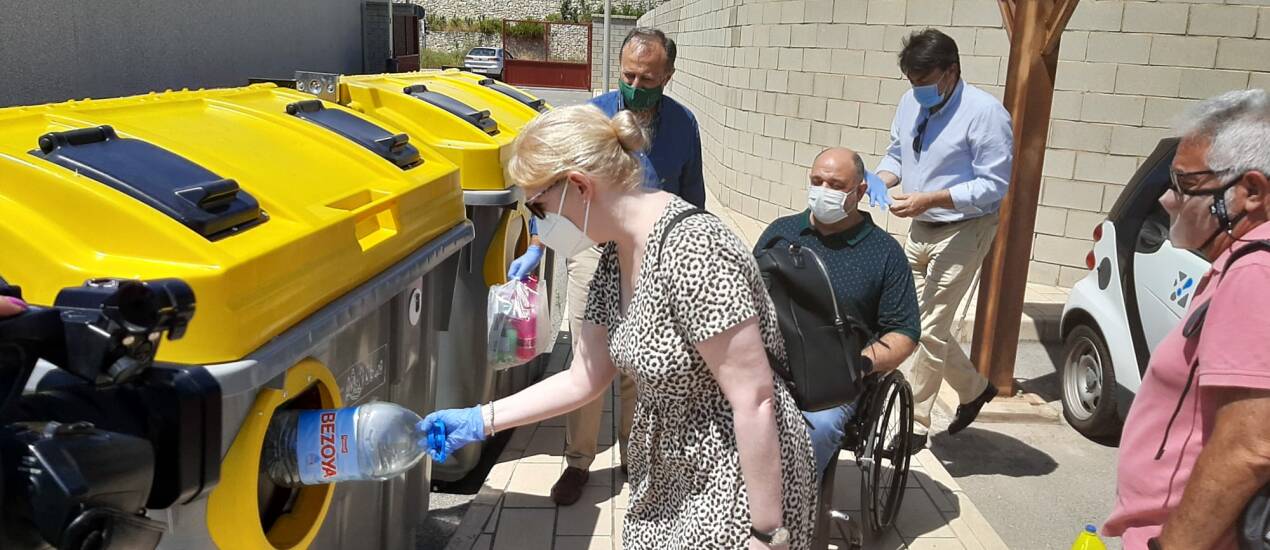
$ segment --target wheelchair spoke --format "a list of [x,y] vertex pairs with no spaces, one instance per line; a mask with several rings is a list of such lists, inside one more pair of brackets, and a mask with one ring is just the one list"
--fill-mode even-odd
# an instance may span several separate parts
[[869,396],[873,406],[868,409],[870,416],[862,463],[865,469],[861,495],[869,526],[874,530],[883,529],[893,524],[902,500],[906,484],[909,465],[909,447],[912,428],[912,405],[911,390],[900,373],[893,373],[882,378]]

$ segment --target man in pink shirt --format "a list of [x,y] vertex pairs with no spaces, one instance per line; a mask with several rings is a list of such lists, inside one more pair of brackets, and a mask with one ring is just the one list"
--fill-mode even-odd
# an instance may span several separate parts
[[1172,188],[1159,200],[1170,215],[1170,238],[1174,246],[1194,250],[1212,261],[1212,268],[1202,280],[1184,320],[1154,350],[1148,370],[1127,419],[1121,439],[1116,506],[1103,528],[1106,535],[1123,537],[1125,549],[1235,549],[1237,520],[1249,499],[1270,480],[1270,310],[1270,250],[1237,252],[1255,240],[1270,239],[1270,142],[1270,99],[1264,89],[1229,92],[1197,104],[1184,119],[1179,146],[1171,167]]

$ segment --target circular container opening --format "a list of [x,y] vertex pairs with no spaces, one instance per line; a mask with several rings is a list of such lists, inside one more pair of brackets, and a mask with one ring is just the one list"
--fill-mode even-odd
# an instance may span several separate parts
[[[279,519],[294,512],[301,493],[311,488],[305,487],[292,488],[277,485],[272,481],[267,473],[266,457],[262,453],[258,479],[257,495],[259,515],[263,531],[269,534]],[[275,415],[283,411],[324,409],[321,392],[315,384],[292,399],[282,404],[274,411]]]

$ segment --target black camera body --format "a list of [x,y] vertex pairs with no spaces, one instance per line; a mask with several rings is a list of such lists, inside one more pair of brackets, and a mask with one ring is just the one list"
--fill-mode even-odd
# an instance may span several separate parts
[[[51,308],[34,307],[15,317],[0,320],[0,473],[0,495],[3,501],[0,548],[155,548],[165,526],[144,516],[146,509],[160,509],[198,499],[214,488],[219,476],[220,387],[206,369],[154,365],[154,358],[164,332],[170,340],[182,337],[194,312],[194,294],[186,283],[173,279],[146,281],[99,279],[60,292]],[[38,359],[59,367],[38,380],[33,391],[25,393]],[[0,282],[0,295],[20,297],[20,289]]]

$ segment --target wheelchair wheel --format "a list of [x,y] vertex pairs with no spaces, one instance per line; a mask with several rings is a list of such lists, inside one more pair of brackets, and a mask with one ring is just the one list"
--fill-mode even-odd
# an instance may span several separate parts
[[911,388],[901,373],[894,371],[883,376],[871,392],[868,413],[869,423],[858,461],[862,472],[861,501],[870,530],[876,532],[893,525],[903,500],[910,464],[910,443],[912,432],[913,401]]

